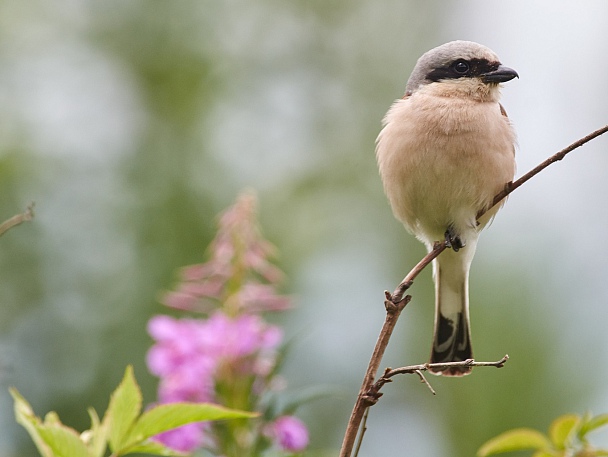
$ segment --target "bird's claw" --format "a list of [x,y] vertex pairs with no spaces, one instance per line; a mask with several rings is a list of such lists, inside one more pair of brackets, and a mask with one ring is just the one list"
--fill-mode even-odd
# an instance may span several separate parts
[[445,235],[446,247],[451,248],[456,252],[457,252],[466,245],[461,239],[455,232],[453,227],[451,225],[446,231],[444,237]]

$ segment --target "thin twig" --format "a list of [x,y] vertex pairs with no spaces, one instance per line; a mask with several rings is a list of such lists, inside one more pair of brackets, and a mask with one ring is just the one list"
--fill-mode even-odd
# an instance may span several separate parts
[[[421,376],[423,371],[427,371],[432,368],[439,369],[439,370],[454,367],[491,367],[502,368],[508,360],[510,356],[506,355],[498,361],[490,362],[478,362],[473,359],[468,359],[464,361],[437,363],[428,363],[403,367],[392,369],[387,369],[380,379],[369,389],[378,392],[383,385],[390,381],[390,378],[400,374],[411,374],[415,373]],[[424,378],[422,381],[428,383]]]
[[[404,295],[420,272],[448,247],[446,241],[435,243],[433,249],[412,269],[395,290],[393,294],[385,291],[385,306],[387,310],[387,316],[377,342],[354,407],[349,420],[340,452],[340,457],[350,457],[360,424],[366,409],[377,402],[381,394],[378,389],[375,396],[372,389],[374,385],[374,378],[397,320],[402,310],[411,299],[409,295]],[[575,142],[552,156],[524,175],[517,180],[506,184],[504,189],[493,198],[493,207],[500,202],[516,189],[553,163],[562,160],[567,154],[608,131],[608,124]],[[478,366],[493,366],[502,361],[494,362],[475,362],[471,359],[463,362],[450,362],[458,364],[474,363]],[[413,372],[420,371],[419,377],[429,366],[444,367],[448,364],[417,365]],[[482,217],[491,207],[477,213],[477,218]],[[390,375],[385,382],[390,382]],[[422,376],[423,382],[427,381]]]
[[385,292],[386,299],[385,301],[386,315],[385,320],[377,341],[354,407],[349,420],[343,441],[340,457],[347,457],[351,455],[354,443],[366,408],[374,404],[378,400],[366,395],[371,385],[372,386],[381,361],[399,316],[411,298],[408,294],[395,304],[389,292]]
[[492,362],[478,362],[473,359],[469,359],[462,361],[438,363],[429,363],[407,366],[393,369],[387,368],[382,375],[369,389],[367,393],[368,397],[373,398],[377,401],[382,395],[380,391],[383,386],[392,381],[392,377],[402,374],[416,374],[421,378],[421,382],[425,383],[435,396],[436,393],[424,376],[423,372],[433,368],[441,370],[442,369],[457,367],[491,367],[502,368],[510,357],[506,355],[499,360]]
[[421,370],[415,370],[415,372],[419,377],[422,383],[424,383],[429,389],[433,395],[436,395],[436,392],[432,387],[426,378]]
[[390,298],[393,302],[397,302],[401,300],[403,295],[407,289],[409,289],[420,272],[447,248],[447,241],[435,243],[432,250],[424,257],[421,260],[406,276],[397,287]]
[[3,222],[0,226],[0,237],[9,230],[14,227],[24,222],[33,220],[34,215],[33,208],[35,207],[33,202],[27,207],[25,212],[18,214]]
[[370,409],[371,408],[367,407],[364,414],[363,421],[361,426],[361,430],[358,438],[356,447],[354,453],[354,457],[358,457],[359,453],[362,443],[364,435],[367,430],[367,421],[369,414]]
[[[504,190],[497,194],[494,198],[492,207],[501,201],[512,192],[519,187],[553,163],[560,161],[569,153],[608,131],[608,124],[573,143],[547,159],[543,162],[515,181],[507,184]],[[477,214],[477,218],[481,217],[486,212],[492,208],[489,208]]]

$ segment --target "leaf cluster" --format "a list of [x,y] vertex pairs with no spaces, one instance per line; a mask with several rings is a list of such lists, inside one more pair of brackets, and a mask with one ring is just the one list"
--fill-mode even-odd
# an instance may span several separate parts
[[94,409],[90,408],[91,428],[80,434],[75,430],[61,423],[57,414],[53,412],[48,413],[43,421],[35,415],[30,405],[16,389],[9,390],[15,401],[14,406],[17,422],[27,430],[37,447],[42,457],[104,457],[109,446],[111,457],[116,457],[136,453],[143,453],[164,456],[176,456],[183,455],[151,439],[154,435],[194,422],[252,418],[258,414],[226,408],[218,405],[205,403],[177,403],[158,405],[142,412],[142,397],[140,389],[134,377],[132,367],[128,366],[120,384],[111,396],[108,408],[101,421]]
[[531,457],[593,457],[608,456],[608,450],[594,448],[589,442],[587,436],[590,432],[608,425],[608,414],[593,416],[589,414],[582,416],[574,414],[568,414],[559,417],[552,422],[546,435],[534,429],[528,428],[519,428],[507,431],[491,439],[482,445],[477,453],[477,457],[484,457],[501,453],[528,450],[534,451]]

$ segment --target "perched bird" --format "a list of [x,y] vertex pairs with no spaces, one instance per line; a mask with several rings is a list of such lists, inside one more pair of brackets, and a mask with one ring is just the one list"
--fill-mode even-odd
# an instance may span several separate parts
[[[515,133],[503,107],[499,103],[499,85],[519,76],[513,69],[503,66],[494,52],[485,46],[469,41],[453,41],[430,50],[419,58],[407,83],[404,97],[395,101],[385,116],[382,129],[377,139],[376,154],[383,185],[396,218],[430,250],[436,241],[446,240],[452,248],[444,251],[434,262],[435,300],[434,338],[430,363],[438,363],[472,359],[468,303],[468,277],[480,230],[493,218],[501,205],[490,208],[494,197],[515,175]],[[452,367],[435,373],[450,376],[460,376],[470,373],[471,367]],[[478,221],[476,216],[480,211],[489,209]]]

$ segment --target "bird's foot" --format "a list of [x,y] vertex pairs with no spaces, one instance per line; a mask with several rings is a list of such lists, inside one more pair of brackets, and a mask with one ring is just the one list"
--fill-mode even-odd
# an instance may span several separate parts
[[456,252],[457,252],[466,245],[459,236],[455,233],[454,229],[451,225],[446,231],[444,237],[445,235],[446,247],[451,248]]

